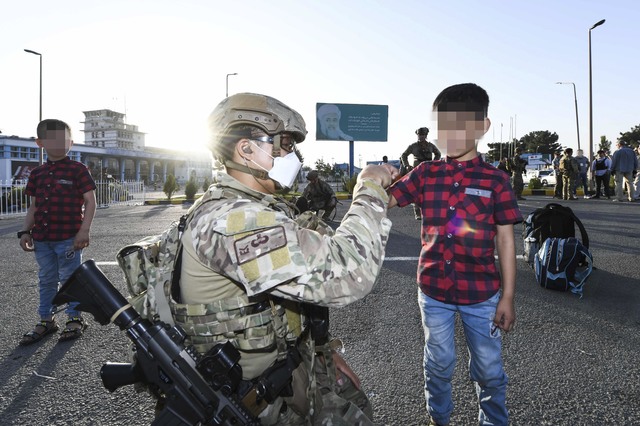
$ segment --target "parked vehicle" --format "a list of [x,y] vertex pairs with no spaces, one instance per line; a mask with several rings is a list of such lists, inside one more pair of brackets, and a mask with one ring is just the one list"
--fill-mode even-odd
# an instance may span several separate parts
[[537,177],[541,182],[543,186],[547,186],[548,185],[552,186],[556,184],[556,171],[552,169],[550,170],[542,170],[538,171],[538,175]]
[[543,186],[552,186],[556,184],[556,172],[552,168],[547,170],[527,170],[526,174],[523,178],[524,184],[527,185],[532,178],[536,178],[540,180]]

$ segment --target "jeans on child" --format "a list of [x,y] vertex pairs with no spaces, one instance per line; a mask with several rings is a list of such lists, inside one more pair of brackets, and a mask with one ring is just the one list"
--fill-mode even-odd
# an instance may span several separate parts
[[[35,255],[36,260],[39,266],[39,285],[40,301],[38,312],[41,318],[45,318],[50,317],[53,313],[53,308],[52,301],[57,292],[60,285],[64,283],[81,263],[82,254],[82,250],[74,250],[73,246],[74,238],[60,241],[34,241]],[[73,303],[68,303],[66,312],[69,317],[80,316],[80,313],[74,308],[79,304],[75,302]]]
[[501,331],[492,324],[496,309],[501,293],[499,292],[487,301],[470,305],[456,305],[443,303],[427,296],[419,290],[419,300],[425,337],[424,359],[425,391],[428,414],[439,424],[448,424],[453,408],[451,379],[453,375],[456,359],[454,336],[455,314],[460,313],[470,357],[469,368],[471,379],[475,382],[479,403],[479,425],[508,425],[508,415],[505,399],[508,379],[503,368],[501,349]]

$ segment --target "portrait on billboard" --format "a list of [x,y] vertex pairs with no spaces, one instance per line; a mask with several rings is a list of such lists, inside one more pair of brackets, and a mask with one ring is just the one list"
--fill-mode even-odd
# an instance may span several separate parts
[[345,133],[341,130],[340,123],[342,113],[339,107],[333,104],[323,104],[318,108],[317,113],[318,127],[317,125],[316,139],[321,140],[343,140],[354,141],[353,137]]

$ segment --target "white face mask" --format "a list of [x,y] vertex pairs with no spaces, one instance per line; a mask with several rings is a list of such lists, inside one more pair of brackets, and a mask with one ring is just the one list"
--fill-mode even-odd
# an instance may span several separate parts
[[295,152],[292,152],[283,157],[277,157],[275,158],[256,144],[254,144],[257,148],[269,155],[273,160],[273,165],[271,169],[267,171],[265,168],[251,160],[251,161],[259,167],[268,172],[268,177],[279,183],[284,188],[292,188],[294,182],[302,166],[302,164]]
[[285,156],[274,158],[274,163],[272,169],[267,172],[270,178],[276,181],[285,188],[291,188],[303,164],[299,160],[295,152],[291,152]]

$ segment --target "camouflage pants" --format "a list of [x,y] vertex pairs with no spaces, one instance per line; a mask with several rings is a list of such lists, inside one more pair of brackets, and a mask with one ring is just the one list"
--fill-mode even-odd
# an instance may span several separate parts
[[563,183],[562,187],[563,193],[562,195],[564,200],[568,200],[574,196],[572,190],[574,186],[575,182],[575,178],[574,176],[567,173],[563,173],[562,179]]
[[523,181],[522,174],[520,173],[515,173],[512,177],[512,184],[514,192],[516,196],[516,198],[521,198],[524,187],[524,183]]
[[[373,411],[367,396],[362,390],[358,390],[350,380],[339,371],[336,379],[335,374],[327,374],[327,369],[323,363],[316,361],[314,369],[317,383],[315,415],[314,414],[312,423],[308,416],[304,418],[290,409],[279,415],[276,425],[286,426],[300,426],[304,425],[323,426],[372,426]],[[334,368],[333,363],[328,368]]]

